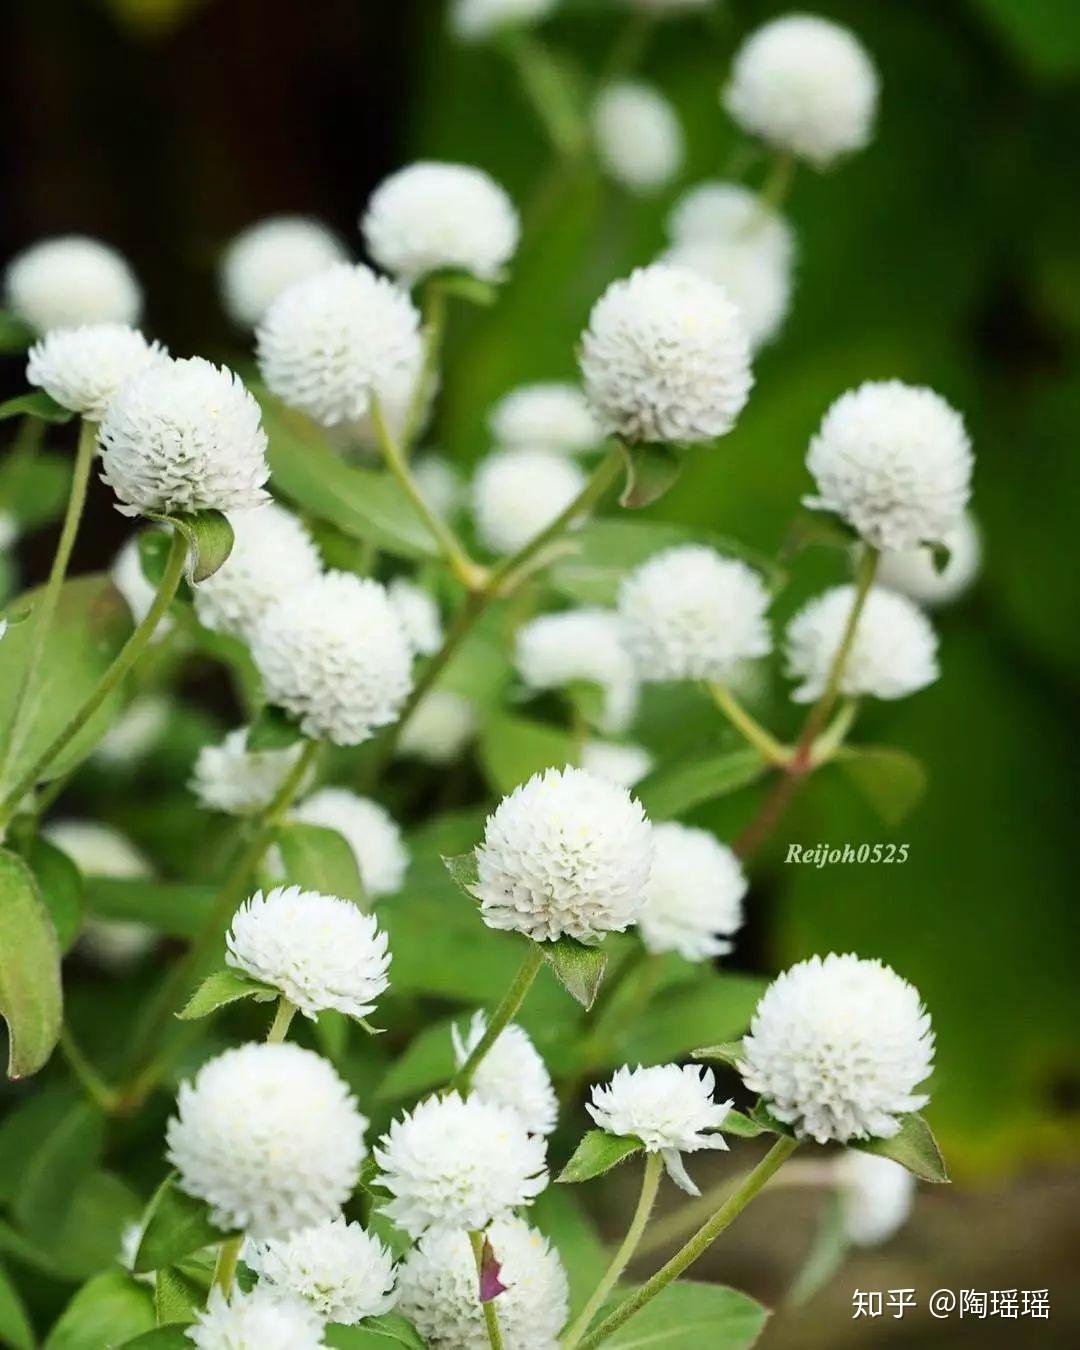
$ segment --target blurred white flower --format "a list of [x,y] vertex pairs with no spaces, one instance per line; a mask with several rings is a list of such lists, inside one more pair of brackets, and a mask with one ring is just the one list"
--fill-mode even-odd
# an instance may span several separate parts
[[519,386],[504,395],[492,409],[489,419],[490,430],[496,443],[503,448],[544,450],[555,453],[573,454],[594,449],[604,436],[594,417],[582,390],[574,384],[561,382],[539,382]]
[[27,383],[41,388],[58,403],[92,421],[99,422],[124,381],[145,367],[165,357],[167,353],[158,343],[149,343],[139,330],[120,323],[96,323],[73,328],[52,329],[29,349],[26,372]]
[[39,333],[97,323],[135,324],[142,310],[142,294],[138,282],[123,256],[106,244],[87,236],[71,235],[47,239],[25,249],[8,263],[4,278],[5,304]]
[[297,215],[280,215],[266,218],[244,229],[233,238],[222,255],[219,271],[219,281],[224,308],[231,319],[241,327],[254,328],[274,301],[289,285],[316,275],[336,263],[348,261],[346,250],[337,235],[318,220]]
[[[557,1123],[558,1102],[547,1066],[527,1033],[518,1025],[510,1023],[499,1035],[475,1071],[472,1081],[472,1094],[479,1099],[507,1109],[515,1115],[529,1134],[551,1135]],[[467,1034],[463,1035],[457,1024],[452,1025],[452,1038],[457,1068],[461,1068],[486,1031],[487,1019],[483,1011],[477,1011],[472,1018]]]
[[316,1226],[298,1231],[288,1237],[255,1244],[247,1255],[247,1263],[259,1278],[260,1284],[303,1299],[324,1319],[337,1324],[351,1325],[363,1318],[381,1316],[394,1307],[394,1264],[391,1254],[378,1238],[364,1230],[361,1226],[340,1216]]
[[[110,579],[125,601],[136,624],[140,623],[150,609],[157,592],[143,573],[139,543],[139,536],[135,535],[128,539],[118,552],[109,570]],[[152,642],[160,642],[173,628],[173,620],[166,613],[159,622],[153,635]]]
[[220,745],[206,745],[201,748],[194,766],[191,788],[202,807],[239,816],[251,815],[266,808],[282,786],[302,752],[304,742],[298,741],[286,748],[252,751],[247,748],[248,727],[244,726],[230,731]]
[[860,1247],[878,1246],[888,1240],[904,1225],[910,1214],[915,1198],[916,1182],[912,1173],[891,1159],[854,1149],[847,1149],[835,1160],[843,1227],[849,1239]]
[[466,489],[459,472],[450,462],[440,455],[429,453],[418,457],[413,468],[414,479],[427,504],[443,519],[447,519],[461,509],[466,497]]
[[632,788],[650,772],[653,766],[653,757],[647,750],[636,744],[590,739],[585,742],[581,750],[580,767],[592,775],[627,789]]
[[614,180],[632,192],[647,193],[660,189],[673,179],[680,170],[685,152],[684,138],[678,118],[670,102],[655,88],[638,80],[618,80],[605,85],[597,97],[591,112],[592,130],[601,164]]
[[432,655],[442,645],[443,631],[442,621],[438,605],[433,596],[414,582],[402,577],[397,577],[390,581],[387,589],[390,600],[398,615],[414,652],[419,656]]
[[293,1296],[286,1296],[269,1286],[258,1286],[247,1293],[236,1287],[227,1297],[220,1287],[215,1286],[209,1294],[206,1308],[197,1314],[196,1321],[184,1333],[199,1350],[322,1350],[326,1343],[323,1337],[323,1320],[308,1304]]
[[113,827],[97,822],[69,819],[49,820],[42,828],[44,837],[68,856],[85,876],[142,879],[152,876],[151,864],[127,837]]
[[982,562],[982,547],[978,528],[970,512],[965,512],[956,525],[946,532],[941,542],[950,554],[948,560],[940,573],[935,566],[931,548],[923,547],[895,552],[886,551],[881,554],[875,579],[877,584],[904,594],[921,605],[934,607],[950,603],[964,594],[977,577]]
[[456,760],[477,731],[476,706],[471,700],[451,690],[436,687],[426,693],[403,726],[397,745],[398,755],[414,758],[433,765],[445,765]]
[[332,829],[341,834],[354,854],[366,895],[371,898],[377,898],[400,890],[408,863],[408,853],[403,843],[401,829],[386,809],[377,802],[340,787],[325,787],[314,793],[294,809],[293,818],[303,823]]
[[602,729],[614,733],[626,730],[637,707],[639,684],[620,620],[616,612],[593,607],[581,608],[540,616],[523,625],[517,632],[514,659],[519,673],[530,689],[543,690],[563,687],[579,681],[597,685],[603,690]]
[[450,26],[454,35],[463,40],[472,41],[485,38],[503,28],[534,23],[546,17],[558,5],[558,0],[451,0]]
[[149,694],[135,698],[108,729],[93,751],[93,759],[113,767],[131,765],[146,757],[162,738],[169,720],[170,703],[163,695]]
[[653,825],[654,859],[646,892],[645,905],[637,922],[645,947],[652,953],[675,951],[689,961],[701,962],[731,951],[730,938],[743,922],[742,900],[748,885],[736,855],[707,831],[670,821]]
[[0,510],[0,552],[7,550],[18,540],[20,532],[17,518],[8,511]]
[[493,553],[506,555],[516,552],[554,521],[574,500],[584,488],[586,480],[580,469],[562,454],[532,449],[510,449],[496,452],[483,459],[477,467],[472,486],[473,508],[477,533],[483,545]]

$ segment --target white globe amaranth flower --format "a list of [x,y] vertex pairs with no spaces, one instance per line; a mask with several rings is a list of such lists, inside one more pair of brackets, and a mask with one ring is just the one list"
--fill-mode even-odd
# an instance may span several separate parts
[[[475,1071],[472,1081],[472,1094],[479,1099],[505,1108],[514,1114],[528,1133],[547,1136],[552,1133],[557,1123],[558,1101],[547,1066],[528,1035],[519,1025],[511,1023],[499,1035]],[[465,1035],[456,1024],[451,1027],[456,1066],[461,1068],[486,1031],[487,1019],[481,1010],[474,1014]]]
[[745,241],[775,257],[790,259],[794,249],[794,240],[791,228],[783,215],[765,201],[760,194],[737,182],[711,179],[695,184],[680,195],[667,217],[667,233],[673,243],[713,240]]
[[891,1238],[904,1224],[909,1216],[914,1202],[916,1187],[915,1177],[904,1167],[888,1158],[854,1149],[847,1149],[835,1161],[842,1222],[846,1236],[859,1247],[877,1246]]
[[335,1217],[352,1192],[366,1151],[363,1136],[367,1124],[348,1088],[329,1063],[311,1051],[289,1042],[280,1044],[250,1043],[226,1051],[204,1064],[193,1080],[180,1084],[176,1113],[167,1126],[167,1155],[183,1191],[209,1204],[213,1222],[225,1231],[244,1230],[253,1240],[283,1236]]
[[650,825],[640,804],[624,789],[570,766],[537,774],[504,798],[487,820],[482,843],[476,849],[478,879],[471,890],[481,902],[481,917],[490,928],[519,931],[540,942],[566,936],[593,943],[609,931],[623,931],[636,920],[642,906],[653,854]]
[[393,397],[421,366],[420,316],[406,293],[364,265],[341,263],[286,288],[267,311],[257,328],[257,358],[266,385],[287,404],[307,414],[327,428],[363,418],[369,412],[373,398]]
[[[148,612],[156,596],[155,588],[143,573],[138,535],[128,539],[118,552],[109,570],[110,580],[125,601],[136,624],[140,623]],[[159,642],[173,629],[173,619],[166,613],[159,622],[150,641]]]
[[293,820],[335,830],[344,838],[354,855],[366,895],[374,899],[400,890],[409,860],[399,825],[380,803],[340,787],[324,787],[311,795],[292,812]]
[[461,509],[466,499],[467,493],[462,477],[454,465],[440,455],[429,453],[417,458],[413,470],[414,480],[426,502],[442,519],[448,519]]
[[560,0],[452,0],[450,27],[455,36],[466,41],[481,40],[507,27],[533,24],[548,16],[555,8]]
[[14,256],[4,272],[5,304],[38,333],[96,323],[135,324],[142,310],[142,291],[128,263],[118,251],[96,239],[78,234],[45,239]]
[[430,593],[414,582],[402,577],[392,579],[387,588],[390,600],[396,611],[415,654],[419,656],[432,655],[442,645],[443,627],[438,604]]
[[933,390],[892,380],[866,383],[844,394],[832,404],[808,449],[807,466],[817,483],[819,496],[804,499],[806,506],[837,513],[874,548],[902,550],[939,542],[958,524],[970,496],[973,455],[962,417]]
[[378,999],[388,986],[389,953],[387,935],[379,929],[374,916],[361,911],[352,901],[292,886],[274,889],[265,894],[257,892],[237,910],[226,938],[226,964],[274,988],[310,1020],[329,1008],[359,1020],[373,1012]]
[[231,319],[241,327],[254,328],[280,294],[292,284],[318,274],[334,264],[347,261],[347,251],[338,236],[320,221],[300,215],[278,215],[259,221],[241,231],[229,243],[222,256],[219,269],[219,281],[224,308]]
[[197,357],[178,360],[163,358],[147,366],[127,380],[110,403],[99,429],[103,480],[112,487],[118,499],[117,509],[126,515],[214,509],[230,513],[265,504],[269,499],[264,487],[270,473],[266,459],[267,442],[257,402],[235,373]]
[[[398,1272],[399,1309],[416,1327],[432,1350],[487,1350],[490,1345],[483,1308],[479,1300],[475,1261],[467,1233],[442,1229],[427,1232],[401,1262]],[[499,1324],[506,1346],[516,1350],[555,1350],[561,1330],[569,1315],[569,1285],[563,1263],[548,1239],[517,1217],[497,1219],[486,1233],[500,1270],[500,1282],[507,1287],[497,1298]]]
[[627,789],[632,788],[650,773],[654,764],[653,756],[645,748],[635,744],[595,739],[589,739],[582,746],[579,766],[592,775]]
[[[867,595],[841,675],[840,692],[850,697],[869,696],[889,700],[905,697],[933,683],[939,676],[936,632],[922,611],[910,600],[896,592],[874,586]],[[785,636],[787,675],[801,682],[791,695],[795,702],[813,702],[824,692],[834,659],[843,638],[855,600],[855,586],[838,586],[809,601],[789,622]]]
[[668,1064],[631,1070],[627,1065],[617,1070],[608,1086],[594,1086],[586,1108],[598,1127],[613,1135],[638,1137],[649,1153],[660,1153],[669,1176],[683,1191],[696,1196],[701,1192],[687,1174],[681,1154],[706,1149],[728,1149],[720,1130],[734,1102],[717,1103],[712,1099],[715,1083],[713,1072],[705,1067]]
[[246,1293],[236,1287],[228,1296],[216,1285],[210,1292],[205,1309],[197,1314],[196,1321],[184,1333],[199,1350],[321,1350],[325,1345],[323,1320],[311,1306],[295,1296],[284,1295],[272,1287],[258,1286]]
[[110,727],[94,749],[92,758],[111,767],[129,766],[147,757],[160,741],[169,722],[170,702],[162,695],[150,694],[135,698]]
[[625,730],[632,719],[638,703],[639,683],[620,619],[614,611],[593,607],[583,607],[558,613],[539,616],[522,626],[517,633],[514,658],[518,672],[530,689],[539,690],[558,688],[580,681],[598,685],[603,691],[602,728],[610,733]]
[[465,272],[484,280],[497,280],[517,247],[520,231],[518,214],[506,192],[483,170],[467,165],[420,160],[389,176],[374,190],[360,224],[368,252],[378,265],[410,286],[427,274],[447,269]]
[[823,959],[815,956],[788,969],[767,988],[755,1012],[738,1067],[747,1088],[760,1093],[772,1115],[793,1128],[798,1138],[811,1137],[819,1143],[874,1137],[891,1138],[901,1129],[901,1115],[918,1110],[930,1099],[914,1090],[932,1073],[934,1042],[930,1019],[915,988],[881,962],[831,954]]
[[586,485],[585,477],[579,468],[562,454],[532,449],[508,449],[495,452],[483,459],[477,467],[472,484],[472,501],[477,533],[483,545],[494,554],[506,555],[516,552],[548,526],[570,506]]
[[604,85],[591,110],[592,130],[600,162],[612,179],[634,193],[649,193],[660,189],[673,179],[681,168],[685,153],[684,135],[677,116],[670,102],[652,86],[638,80],[617,80]]
[[741,560],[724,557],[709,546],[689,544],[676,546],[651,556],[621,581],[618,604],[626,641],[641,679],[651,681],[695,679],[726,680],[743,661],[768,655],[773,645],[766,615],[771,598],[760,574]]
[[901,593],[921,605],[931,608],[947,604],[959,598],[971,587],[979,572],[982,559],[982,546],[978,528],[970,512],[965,512],[955,526],[946,532],[941,542],[950,554],[940,573],[935,566],[932,549],[924,547],[881,554],[875,576],[876,584]]
[[747,889],[747,881],[735,853],[707,831],[670,821],[653,825],[654,860],[638,925],[645,948],[652,953],[677,952],[688,961],[699,962],[730,952],[732,944],[728,939],[740,928],[743,920],[742,901]]
[[399,755],[434,765],[449,764],[458,758],[475,735],[478,724],[476,705],[469,699],[455,691],[435,687],[425,694],[405,723],[398,738],[397,749]]
[[160,344],[149,342],[139,330],[120,323],[100,323],[65,329],[52,329],[29,349],[26,373],[28,383],[42,389],[58,403],[92,421],[99,423],[123,382],[145,367],[167,356]]
[[391,1221],[415,1238],[432,1228],[477,1230],[517,1208],[531,1203],[547,1184],[545,1139],[527,1133],[516,1114],[473,1095],[465,1101],[454,1091],[443,1097],[424,1100],[410,1113],[393,1122],[372,1154],[382,1170],[376,1183],[390,1191],[393,1198],[381,1208]]
[[328,1322],[350,1325],[366,1317],[380,1316],[391,1310],[395,1301],[393,1256],[380,1240],[357,1224],[341,1216],[283,1238],[254,1244],[246,1262],[259,1278],[259,1284],[302,1299]]
[[305,735],[345,746],[362,744],[380,728],[396,720],[412,685],[412,648],[384,587],[372,580],[332,570],[303,586],[291,590],[271,605],[253,632],[250,651],[263,681],[268,701],[284,708],[297,721]]
[[723,98],[724,109],[743,130],[822,169],[840,157],[864,147],[871,137],[879,93],[879,81],[872,59],[851,31],[816,15],[790,14],[767,23],[751,34],[737,51]]
[[250,727],[244,726],[229,732],[221,744],[201,746],[193,770],[191,788],[202,807],[238,816],[247,816],[263,810],[270,804],[294,767],[303,749],[302,740],[284,748],[252,751],[246,747]]
[[587,397],[603,427],[631,442],[670,442],[690,444],[710,441],[730,431],[748,398],[752,383],[748,337],[735,305],[722,288],[691,271],[665,263],[654,263],[609,286],[594,306],[581,343],[580,362]]
[[663,260],[693,272],[723,288],[737,309],[751,348],[755,352],[777,336],[788,313],[791,291],[790,270],[764,254],[719,240],[696,240],[675,244],[664,253]]
[[273,501],[257,509],[232,513],[229,518],[234,534],[233,548],[225,562],[214,574],[193,588],[196,614],[203,627],[248,641],[260,619],[271,605],[283,595],[318,578],[322,569],[320,555],[308,530],[294,514]]
[[489,426],[495,442],[504,448],[537,449],[555,453],[574,454],[594,449],[602,440],[603,434],[581,389],[572,383],[551,381],[518,386],[502,397],[492,409],[489,418]]

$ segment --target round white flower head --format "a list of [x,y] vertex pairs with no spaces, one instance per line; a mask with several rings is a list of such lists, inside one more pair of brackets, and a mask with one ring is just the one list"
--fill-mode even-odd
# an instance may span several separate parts
[[587,396],[604,428],[632,442],[667,441],[686,444],[710,441],[730,431],[748,398],[752,383],[747,336],[735,305],[722,288],[686,269],[656,262],[609,286],[594,306],[582,341],[580,362]]
[[636,193],[647,193],[660,189],[679,172],[685,153],[683,133],[675,111],[669,101],[650,85],[634,80],[621,80],[606,84],[593,105],[591,117],[593,134],[600,162],[614,181]]
[[192,1081],[180,1084],[176,1114],[167,1126],[167,1155],[179,1175],[178,1184],[186,1193],[209,1203],[213,1222],[226,1231],[243,1230],[254,1239],[279,1237],[334,1217],[351,1194],[366,1151],[363,1136],[367,1124],[346,1085],[326,1060],[294,1043],[249,1043],[222,1053],[204,1064]]
[[430,593],[415,583],[399,576],[393,579],[387,587],[390,600],[398,615],[414,652],[418,655],[431,655],[441,647],[443,636],[442,621],[438,605]]
[[595,942],[608,931],[623,931],[636,919],[642,905],[653,854],[650,825],[641,806],[626,790],[569,765],[563,770],[550,769],[514,789],[487,819],[483,841],[476,851],[478,878],[472,892],[481,900],[483,921],[491,928],[519,930],[535,940],[554,940],[564,935]]
[[[432,1350],[488,1350],[490,1343],[478,1291],[475,1262],[467,1233],[443,1229],[428,1232],[399,1265],[399,1310],[413,1323]],[[486,1233],[500,1270],[500,1282],[507,1287],[497,1300],[500,1328],[506,1345],[514,1350],[555,1350],[559,1333],[569,1314],[569,1285],[561,1259],[545,1237],[517,1217],[495,1220]]]
[[254,328],[274,301],[289,285],[316,275],[336,263],[348,261],[346,250],[337,235],[319,221],[304,216],[282,215],[267,218],[244,229],[229,243],[222,256],[219,272],[219,280],[224,308],[234,322],[243,327]]
[[531,1202],[547,1185],[545,1166],[546,1144],[542,1136],[528,1135],[515,1113],[474,1096],[464,1100],[455,1092],[441,1098],[428,1098],[400,1120],[395,1120],[373,1152],[382,1171],[376,1182],[390,1191],[394,1199],[382,1206],[384,1214],[411,1236],[416,1238],[430,1228],[483,1229],[490,1221]]
[[523,625],[517,634],[514,660],[522,679],[534,690],[551,689],[582,681],[598,685],[604,690],[603,729],[610,732],[622,732],[631,721],[637,705],[638,682],[632,658],[625,643],[622,623],[614,611],[590,607],[539,616]]
[[246,1262],[258,1276],[260,1284],[303,1299],[329,1322],[349,1325],[363,1318],[383,1315],[394,1306],[394,1259],[382,1243],[356,1223],[348,1222],[340,1215],[329,1221],[297,1232],[284,1239],[275,1239],[253,1245]]
[[850,30],[816,16],[794,13],[766,24],[750,35],[736,53],[729,83],[723,93],[724,108],[743,130],[824,169],[841,155],[863,148],[870,139],[878,98],[879,79],[869,55]]
[[788,312],[791,290],[790,269],[764,254],[745,246],[733,245],[721,240],[696,240],[675,244],[662,256],[665,262],[687,269],[722,287],[736,306],[752,350],[756,350],[776,337]]
[[421,361],[420,318],[409,297],[395,285],[364,266],[341,263],[286,288],[266,312],[257,329],[257,352],[260,369],[269,388],[290,406],[301,409],[325,427],[359,419],[368,413],[373,397],[389,397],[417,372]]
[[773,1116],[793,1127],[798,1138],[810,1137],[821,1143],[871,1137],[892,1138],[900,1128],[899,1115],[920,1109],[929,1099],[913,1091],[932,1072],[934,1039],[929,1018],[914,987],[881,962],[831,954],[823,959],[817,956],[791,967],[769,986],[758,1005],[738,1068],[748,1088],[761,1094]]
[[299,723],[305,735],[348,746],[367,741],[377,729],[395,721],[411,687],[412,648],[384,587],[372,580],[333,570],[301,587],[293,589],[270,606],[252,635],[251,650],[269,701],[285,708]]
[[748,885],[736,855],[707,831],[667,821],[653,826],[655,854],[644,907],[637,921],[644,945],[651,953],[677,952],[688,961],[702,961],[730,952],[732,944],[727,940],[743,923],[742,901]]
[[326,1343],[323,1337],[323,1320],[307,1303],[293,1296],[287,1296],[268,1286],[258,1286],[247,1293],[237,1288],[227,1297],[219,1286],[212,1289],[205,1310],[199,1313],[196,1322],[184,1332],[199,1350],[322,1350]]
[[419,161],[389,176],[374,191],[360,224],[368,252],[379,266],[410,285],[429,273],[451,268],[487,280],[496,280],[517,247],[521,223],[507,193],[486,173],[469,165]]
[[808,450],[807,465],[816,481],[820,496],[804,499],[806,505],[839,514],[868,542],[879,549],[901,550],[938,542],[958,523],[969,498],[973,456],[962,417],[933,390],[892,381],[866,383],[843,395],[830,407]]
[[650,772],[653,766],[653,757],[646,749],[636,744],[590,739],[582,747],[580,761],[582,768],[592,775],[627,789],[632,788]]
[[126,260],[114,249],[95,239],[78,234],[44,240],[19,253],[7,266],[4,283],[7,306],[39,333],[97,323],[135,324],[142,309],[142,292]]
[[29,383],[41,388],[57,402],[91,421],[100,422],[113,398],[126,379],[167,354],[158,343],[149,343],[139,330],[120,323],[98,323],[67,329],[54,329],[38,340],[29,350],[26,374]]
[[906,595],[921,605],[934,607],[955,601],[970,588],[980,570],[982,549],[979,531],[970,512],[965,512],[955,526],[945,533],[942,542],[949,553],[948,561],[940,572],[934,566],[932,551],[925,547],[881,554],[875,579],[877,584]]
[[495,554],[513,554],[554,521],[574,500],[585,486],[585,478],[580,469],[563,455],[535,449],[508,449],[488,455],[477,467],[472,486],[473,507],[477,533],[484,546]]
[[374,915],[366,914],[350,901],[292,886],[256,893],[237,910],[226,938],[226,964],[279,991],[304,1015],[313,1020],[322,1010],[333,1009],[358,1020],[373,1012],[378,998],[388,986],[389,957],[386,934],[379,930]]
[[782,215],[767,204],[760,194],[736,182],[717,180],[705,180],[686,190],[677,200],[667,218],[667,232],[673,243],[713,240],[748,243],[776,258],[790,259],[794,249],[794,240],[790,226]]
[[844,1229],[850,1240],[860,1247],[877,1246],[892,1237],[905,1223],[913,1206],[916,1188],[915,1178],[907,1169],[890,1159],[854,1149],[844,1151],[836,1160],[841,1212]]
[[452,0],[450,23],[454,35],[462,40],[471,41],[482,39],[506,27],[532,24],[544,18],[555,8],[559,0]]
[[[118,552],[109,570],[110,580],[127,604],[136,625],[147,615],[156,595],[156,589],[147,579],[143,571],[137,534],[128,539]],[[166,614],[159,622],[152,638],[153,643],[159,641],[173,628],[173,620]]]
[[236,512],[229,516],[234,533],[234,546],[225,563],[211,576],[194,588],[194,605],[202,626],[248,641],[260,619],[273,602],[291,590],[316,580],[321,572],[321,559],[309,532],[296,516],[273,501],[255,510]]
[[615,1135],[632,1135],[640,1139],[648,1153],[661,1153],[667,1173],[680,1188],[693,1196],[701,1193],[687,1174],[681,1154],[706,1149],[728,1149],[720,1130],[733,1102],[718,1104],[713,1100],[714,1072],[704,1067],[669,1064],[631,1070],[627,1065],[617,1070],[609,1085],[592,1087],[592,1101],[586,1108],[599,1128]]
[[435,765],[445,765],[456,760],[475,734],[477,725],[476,707],[472,701],[454,691],[435,687],[425,695],[405,723],[398,740],[398,754]]
[[[500,1034],[476,1070],[472,1082],[472,1093],[479,1099],[507,1109],[516,1116],[529,1134],[549,1135],[556,1127],[558,1111],[558,1102],[547,1067],[527,1033],[512,1022]],[[460,1069],[483,1036],[487,1025],[485,1014],[479,1010],[473,1016],[466,1035],[455,1025],[451,1026],[456,1065]]]
[[340,787],[325,787],[314,793],[293,811],[293,818],[307,824],[333,829],[343,836],[354,854],[367,896],[374,899],[400,890],[408,862],[408,853],[404,846],[400,828],[386,809],[377,802]]
[[626,643],[634,658],[640,678],[650,681],[689,679],[725,680],[741,661],[769,654],[772,645],[766,614],[771,599],[760,575],[742,561],[724,557],[705,545],[679,545],[654,555],[625,577],[620,587],[619,612],[623,620]]
[[599,444],[603,435],[582,392],[576,385],[562,382],[540,382],[520,386],[507,393],[491,410],[489,425],[495,441],[502,447],[545,450],[550,452],[571,454],[591,450]]
[[194,766],[191,788],[202,807],[238,816],[246,816],[262,810],[272,801],[302,753],[303,743],[299,741],[285,748],[253,751],[247,749],[248,726],[232,730],[220,745],[206,745],[200,749]]
[[[881,588],[872,588],[866,599],[840,681],[841,693],[854,697],[867,695],[888,700],[905,697],[933,683],[939,675],[935,629],[920,609],[903,595]],[[825,690],[834,657],[842,640],[855,599],[855,587],[849,585],[832,588],[800,608],[786,629],[787,674],[801,682],[791,695],[795,702],[814,702]]]
[[169,720],[170,705],[168,699],[160,695],[146,695],[136,698],[110,727],[94,749],[93,756],[95,760],[113,767],[133,764],[145,758],[156,746],[163,736]]
[[257,402],[234,373],[198,357],[183,360],[159,359],[126,380],[109,405],[99,430],[104,479],[119,497],[118,509],[125,515],[215,509],[227,512],[263,505],[268,499],[264,486],[270,474],[265,455],[267,443]]
[[416,460],[413,471],[415,481],[428,505],[445,520],[461,509],[465,500],[466,492],[460,475],[455,467],[443,457],[435,454],[426,454]]

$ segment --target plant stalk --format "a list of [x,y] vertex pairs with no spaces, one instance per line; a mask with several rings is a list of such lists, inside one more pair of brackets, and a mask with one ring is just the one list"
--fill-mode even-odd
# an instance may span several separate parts
[[274,1019],[268,1032],[266,1040],[268,1044],[282,1043],[286,1040],[289,1028],[297,1010],[294,1004],[282,994],[277,1001]]
[[452,1086],[463,1096],[468,1096],[475,1072],[501,1033],[512,1020],[520,1008],[544,960],[542,944],[529,940],[527,953],[514,979],[499,1005],[489,1019],[484,1033],[452,1081]]
[[[494,1299],[490,1299],[482,1304],[485,1323],[491,1350],[505,1350]],[[479,1288],[483,1275],[483,1263],[484,1233],[479,1230],[469,1230],[469,1238],[473,1253],[476,1268],[478,1285],[478,1298],[480,1292]]]
[[745,709],[727,686],[717,681],[706,681],[706,687],[715,704],[751,747],[757,750],[768,763],[778,767],[785,767],[791,756],[791,750],[782,744]]

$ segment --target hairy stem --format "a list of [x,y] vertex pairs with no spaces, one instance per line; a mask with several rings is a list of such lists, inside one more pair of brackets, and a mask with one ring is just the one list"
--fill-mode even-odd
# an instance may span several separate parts
[[519,970],[502,1000],[487,1022],[485,1032],[471,1052],[453,1080],[452,1086],[464,1096],[468,1095],[477,1069],[501,1033],[512,1020],[520,1008],[543,962],[543,950],[540,943],[529,941],[528,950]]
[[[494,1299],[489,1299],[482,1304],[485,1323],[491,1350],[503,1350],[504,1345]],[[483,1256],[485,1237],[481,1230],[469,1230],[469,1238],[473,1253],[477,1275],[479,1297],[481,1292],[479,1287],[483,1277]]]

